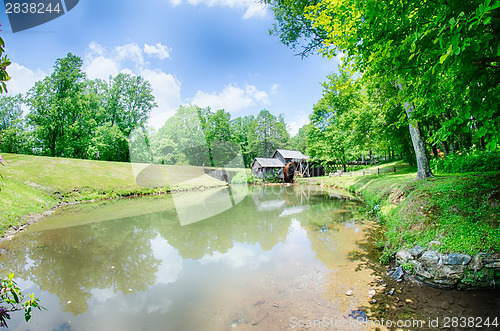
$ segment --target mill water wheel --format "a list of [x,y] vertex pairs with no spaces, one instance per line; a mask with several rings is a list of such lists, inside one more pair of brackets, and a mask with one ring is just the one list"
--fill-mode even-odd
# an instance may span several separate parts
[[295,173],[298,166],[297,162],[290,162],[285,166],[284,171],[284,181],[287,183],[293,183]]

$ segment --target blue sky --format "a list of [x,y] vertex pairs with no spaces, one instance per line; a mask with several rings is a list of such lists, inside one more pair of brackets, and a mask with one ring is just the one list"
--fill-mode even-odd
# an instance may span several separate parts
[[291,133],[295,134],[299,127],[306,123],[314,103],[318,101],[322,93],[321,81],[338,66],[336,62],[314,54],[304,59],[294,55],[294,51],[281,44],[276,36],[269,36],[268,30],[273,25],[273,17],[269,10],[257,2],[242,0],[147,0],[143,1],[81,0],[75,8],[59,18],[35,28],[12,34],[4,9],[0,14],[2,29],[1,35],[6,43],[7,54],[13,63],[8,70],[13,80],[8,84],[9,94],[24,93],[36,81],[51,73],[56,59],[63,57],[70,52],[83,58],[85,70],[89,78],[105,78],[123,71],[139,75],[151,82],[158,107],[151,114],[150,124],[157,128],[183,104],[194,103],[202,107],[209,106],[213,109],[225,108],[234,117],[256,114],[263,108],[276,115],[283,113]]

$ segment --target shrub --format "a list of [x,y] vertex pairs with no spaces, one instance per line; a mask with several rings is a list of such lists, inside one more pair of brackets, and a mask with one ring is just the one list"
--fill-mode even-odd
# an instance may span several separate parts
[[431,167],[435,173],[456,173],[477,172],[500,171],[500,150],[490,151],[478,151],[474,149],[469,150],[469,151],[461,153],[449,155],[443,159],[435,159],[431,160]]

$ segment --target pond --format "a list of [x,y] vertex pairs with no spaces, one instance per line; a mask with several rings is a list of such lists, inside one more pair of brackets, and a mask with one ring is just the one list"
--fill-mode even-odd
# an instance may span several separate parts
[[[0,273],[15,272],[17,281],[26,294],[33,291],[47,311],[35,311],[30,323],[24,323],[22,313],[13,314],[9,326],[15,330],[280,330],[308,328],[309,326],[352,329],[366,329],[366,324],[354,325],[355,317],[365,317],[371,308],[377,318],[421,317],[417,295],[436,296],[432,289],[403,289],[412,299],[405,298],[401,288],[386,282],[385,271],[372,256],[373,250],[373,224],[356,216],[361,203],[353,197],[331,190],[305,186],[233,187],[136,199],[126,199],[70,206],[59,209],[52,215],[33,225],[13,239],[0,244]],[[444,294],[447,307],[438,300],[436,309],[425,314],[426,319],[450,309],[449,305],[469,301]],[[496,309],[498,304],[492,295],[487,309]],[[399,291],[390,297],[385,294],[392,285]],[[399,301],[413,310],[400,308]]]

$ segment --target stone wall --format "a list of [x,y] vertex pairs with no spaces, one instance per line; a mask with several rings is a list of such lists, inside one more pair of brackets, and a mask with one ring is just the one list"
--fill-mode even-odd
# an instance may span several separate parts
[[456,288],[463,289],[488,289],[500,287],[500,254],[490,254],[482,253],[472,256],[465,254],[452,253],[448,254],[437,253],[436,249],[441,243],[434,241],[429,244],[427,248],[417,246],[409,250],[401,250],[397,253],[396,262],[406,274],[430,286],[446,289]]

